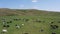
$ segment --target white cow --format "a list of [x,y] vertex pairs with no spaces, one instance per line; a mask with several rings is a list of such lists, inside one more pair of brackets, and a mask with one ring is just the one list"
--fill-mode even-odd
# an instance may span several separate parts
[[24,26],[24,24],[21,25]]
[[15,27],[19,29],[21,27],[18,25]]
[[2,32],[6,33],[8,31],[5,29],[3,29]]

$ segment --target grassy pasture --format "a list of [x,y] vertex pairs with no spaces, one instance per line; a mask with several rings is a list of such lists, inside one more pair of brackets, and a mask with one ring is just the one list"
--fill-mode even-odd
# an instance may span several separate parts
[[[2,28],[3,30],[2,19],[5,18],[7,23],[9,21],[10,21],[11,19],[12,23],[9,23],[10,27],[6,29],[9,31],[6,33],[3,34],[24,34],[26,32],[29,34],[52,34],[52,32],[56,32],[56,34],[60,34],[60,23],[57,22],[60,21],[60,17],[56,16],[57,17],[53,16],[44,16],[46,17],[42,16],[1,16],[0,19],[0,34],[1,34]],[[52,24],[48,22],[55,22],[51,25],[55,25],[54,24],[59,26],[59,28],[57,29],[51,29],[50,25]],[[22,27],[18,29],[16,29],[15,25],[18,24],[20,26]],[[16,21],[12,19],[16,19],[17,18],[21,19],[21,20]],[[27,22],[22,19],[30,19],[29,20],[28,22]],[[38,19],[42,21],[40,22],[34,22]],[[39,30],[43,29],[43,31],[42,32]],[[24,24],[24,26],[21,25]]]
[[[26,33],[31,34],[52,34],[52,32],[55,32],[56,34],[60,34],[60,12],[50,12],[42,10],[30,9],[24,10],[20,9],[22,10],[18,9],[7,9],[3,8],[5,9],[0,9],[0,34],[22,34]],[[9,23],[7,24],[11,27],[7,28],[6,28],[8,32],[6,33],[2,33],[3,28],[4,30],[3,23],[2,19],[5,19],[6,21],[6,25],[7,23],[7,22],[12,21],[12,23]],[[57,25],[59,27],[55,29],[52,29],[50,25]],[[17,24],[22,28],[16,29],[15,25]],[[13,20],[15,19],[20,19],[18,20]],[[25,26],[22,25],[23,23],[24,25]],[[27,19],[27,20],[26,21],[26,19]],[[52,22],[54,23],[51,23]]]

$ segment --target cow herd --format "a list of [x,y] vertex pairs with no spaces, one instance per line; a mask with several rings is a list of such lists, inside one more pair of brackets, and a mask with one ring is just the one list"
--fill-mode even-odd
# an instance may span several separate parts
[[[6,19],[2,19],[2,21],[3,27],[2,32],[5,33],[7,32],[7,28],[11,27],[10,26],[9,24],[14,22],[11,20],[7,22]],[[53,25],[54,22],[49,22],[50,24],[50,28],[53,29],[58,29],[60,27],[57,25]],[[16,29],[22,28],[21,27],[21,26],[17,24],[15,24]],[[28,22],[30,20],[28,19],[24,19],[26,18],[22,19],[24,22]],[[16,18],[12,20],[17,21],[22,20],[19,18]],[[43,21],[39,20],[35,20],[35,22],[37,22],[41,23]],[[45,29],[40,29],[41,32],[45,31],[43,30]],[[57,34],[54,32],[52,32],[52,34]],[[23,26],[24,26],[24,24],[20,24]],[[27,34],[29,33],[25,33],[23,34]],[[59,24],[60,22],[60,21],[58,22]]]
[[[14,23],[12,22],[14,21],[18,21],[22,19],[19,18],[14,18],[16,19],[13,19],[9,21],[5,20],[7,19],[2,19],[2,24],[3,26],[2,33],[6,33],[7,32],[7,28],[11,27],[10,26],[10,24]],[[23,26],[17,25],[19,24],[15,24],[15,28],[18,29],[20,28],[25,25],[22,23],[21,25]],[[28,22],[29,20],[30,19],[25,19],[25,18],[21,20],[25,21],[24,22]],[[27,34],[26,32],[25,34]],[[13,21],[12,21],[12,20],[13,20]]]

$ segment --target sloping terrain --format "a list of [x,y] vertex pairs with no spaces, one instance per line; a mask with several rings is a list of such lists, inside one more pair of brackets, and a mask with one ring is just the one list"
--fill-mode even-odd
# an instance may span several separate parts
[[[50,12],[41,10],[31,9],[21,10],[23,9],[7,9],[3,8],[5,9],[0,9],[0,34],[60,34],[60,12]],[[5,32],[6,30],[8,32]],[[4,29],[5,31],[3,31]]]
[[43,15],[47,16],[60,16],[59,13],[60,15],[60,12],[52,12],[40,10],[32,9],[21,10],[23,9],[19,10],[21,9],[9,9],[3,8],[5,9],[0,9],[0,16],[4,16],[4,15],[8,16],[17,15],[29,15],[33,16],[34,15],[39,16]]

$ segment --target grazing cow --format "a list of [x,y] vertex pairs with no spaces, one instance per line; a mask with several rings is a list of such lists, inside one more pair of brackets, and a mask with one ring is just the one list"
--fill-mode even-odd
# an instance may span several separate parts
[[59,27],[56,25],[50,25],[52,29],[57,29]]
[[3,25],[3,27],[6,27],[6,25]]
[[22,19],[17,18],[13,20],[17,21]]
[[45,30],[41,29],[41,33],[42,32]]
[[7,23],[6,27],[10,27]]
[[23,34],[27,34],[29,33],[25,33]]
[[45,30],[41,29],[40,31],[43,32]]
[[9,22],[6,23],[9,24]]
[[12,23],[12,21],[9,22]]
[[60,23],[60,21],[57,22]]
[[3,25],[7,24],[5,23],[7,22],[3,22]]
[[55,22],[48,22],[52,24]]
[[24,24],[21,25],[24,26]]
[[28,19],[25,20],[26,22],[30,20]]
[[52,34],[56,34],[54,31]]
[[2,21],[5,21],[7,19],[2,19]]
[[17,20],[22,20],[20,18]]
[[10,27],[8,24],[6,24],[2,26],[5,27],[7,28]]
[[6,20],[3,19],[2,22],[3,26],[4,25],[6,24]]
[[17,21],[19,19],[13,19]]
[[2,22],[6,22],[6,19],[2,19]]
[[19,25],[15,25],[18,30],[20,27]]
[[37,20],[35,21],[40,23],[41,21],[42,20]]
[[7,24],[12,23],[12,21],[8,21],[10,22],[7,22]]
[[4,29],[3,28],[2,33],[6,33],[7,31],[8,30]]
[[23,21],[28,22],[30,20],[25,18],[24,17]]

